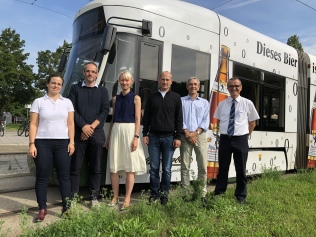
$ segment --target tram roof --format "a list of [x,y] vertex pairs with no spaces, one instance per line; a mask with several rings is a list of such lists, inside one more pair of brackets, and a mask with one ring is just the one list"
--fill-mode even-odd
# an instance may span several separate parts
[[168,18],[175,20],[207,30],[215,33],[219,33],[219,19],[218,14],[210,10],[200,6],[178,0],[94,0],[79,10],[76,15],[75,19],[84,13],[90,10],[98,7],[107,6],[122,6],[140,9]]

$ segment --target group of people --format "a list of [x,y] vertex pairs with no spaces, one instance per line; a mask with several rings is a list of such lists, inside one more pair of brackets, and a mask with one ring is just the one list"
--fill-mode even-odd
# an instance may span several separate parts
[[[91,192],[91,205],[99,205],[97,200],[100,191],[101,169],[101,160],[104,145],[108,150],[108,155],[110,166],[110,175],[113,192],[113,199],[107,204],[114,207],[118,204],[120,176],[125,176],[126,193],[121,210],[127,209],[130,205],[132,189],[134,185],[135,175],[147,174],[147,169],[143,145],[147,146],[150,159],[150,181],[151,191],[149,202],[159,201],[163,205],[167,205],[170,186],[173,155],[176,148],[180,148],[181,160],[181,182],[183,189],[183,199],[188,201],[187,197],[190,192],[190,168],[192,153],[194,149],[198,166],[198,179],[203,182],[202,201],[205,202],[207,173],[207,157],[206,134],[209,124],[209,102],[198,96],[200,85],[199,78],[191,77],[187,82],[188,95],[182,98],[176,93],[171,91],[172,75],[169,71],[163,71],[158,79],[159,90],[150,94],[147,99],[143,119],[142,143],[140,140],[141,98],[130,90],[134,82],[131,72],[126,71],[119,74],[118,82],[122,89],[121,93],[112,99],[113,115],[108,135],[106,140],[103,128],[106,119],[109,113],[109,99],[107,89],[96,83],[98,68],[94,62],[89,62],[84,67],[84,79],[71,87],[68,98],[61,97],[60,93],[63,83],[62,76],[55,74],[50,75],[47,80],[47,93],[33,102],[30,112],[29,155],[33,157],[36,164],[36,178],[35,189],[39,209],[38,220],[43,221],[47,213],[47,188],[52,162],[56,168],[63,208],[62,214],[68,211],[73,196],[79,193],[80,172],[84,159],[88,157],[89,169],[89,188]],[[219,104],[214,116],[220,121],[219,170],[215,191],[215,196],[226,192],[229,165],[233,153],[237,176],[237,185],[235,194],[237,201],[244,202],[246,197],[246,164],[248,152],[248,137],[252,132],[259,117],[252,102],[240,96],[240,92],[242,88],[241,81],[237,78],[233,78],[228,81],[228,89],[231,96]],[[232,134],[229,125],[232,120],[235,127]],[[234,107],[234,119],[231,115],[231,107]],[[162,172],[160,178],[160,163]]]

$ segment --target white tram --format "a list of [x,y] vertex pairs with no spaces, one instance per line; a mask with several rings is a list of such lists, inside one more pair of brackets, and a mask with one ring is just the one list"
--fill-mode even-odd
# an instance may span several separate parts
[[[217,147],[218,143],[218,131],[216,123],[212,116],[219,101],[230,95],[226,88],[227,79],[233,76],[239,77],[243,85],[241,95],[253,101],[260,116],[256,127],[249,140],[250,149],[247,165],[247,175],[260,174],[266,168],[275,168],[283,171],[316,166],[316,114],[315,118],[315,129],[310,133],[311,115],[312,108],[316,107],[316,57],[305,53],[298,54],[296,50],[289,46],[250,29],[204,8],[177,0],[95,0],[78,11],[74,21],[72,46],[67,63],[61,64],[60,71],[66,65],[64,76],[65,81],[62,93],[67,96],[71,85],[82,79],[83,64],[94,60],[99,66],[99,74],[98,81],[106,87],[111,97],[120,92],[117,83],[119,73],[123,70],[130,70],[135,80],[133,91],[141,97],[143,107],[149,94],[157,89],[157,78],[160,72],[167,70],[172,72],[173,76],[172,90],[183,96],[188,94],[184,83],[190,76],[197,76],[201,81],[200,96],[210,100],[211,106],[210,113],[212,124],[207,132],[208,138],[208,178],[216,178],[218,163]],[[172,181],[180,181],[180,153],[178,148],[174,154],[172,173]],[[104,158],[102,173],[106,184],[110,184],[108,167]],[[191,179],[196,178],[197,168],[193,152]],[[136,177],[136,182],[141,183],[149,182],[149,174]],[[87,168],[83,168],[81,184],[85,184]],[[235,177],[235,171],[232,162],[229,177]],[[104,128],[107,135],[111,115]]]

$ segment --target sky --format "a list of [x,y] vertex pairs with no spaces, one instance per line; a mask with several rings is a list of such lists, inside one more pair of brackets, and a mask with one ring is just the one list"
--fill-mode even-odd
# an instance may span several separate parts
[[[293,35],[298,35],[305,52],[316,55],[316,0],[211,0],[184,0],[186,1],[212,10],[219,14],[261,33],[284,43],[286,43],[288,38]],[[14,29],[20,36],[21,40],[25,41],[24,53],[31,53],[26,63],[34,65],[34,72],[37,72],[36,60],[38,51],[50,50],[55,51],[58,47],[62,45],[64,40],[71,43],[72,35],[72,25],[75,14],[82,7],[90,2],[90,0],[1,0],[0,11],[0,30],[7,28]]]

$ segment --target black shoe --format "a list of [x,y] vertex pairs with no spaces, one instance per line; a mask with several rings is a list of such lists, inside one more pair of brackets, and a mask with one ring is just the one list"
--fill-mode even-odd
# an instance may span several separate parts
[[246,205],[248,204],[245,199],[237,199],[237,201],[239,204]]
[[149,203],[157,203],[159,199],[159,197],[154,196],[150,196],[149,199]]
[[168,200],[168,198],[164,196],[161,196],[160,199],[161,205],[163,205],[163,206],[167,204]]

